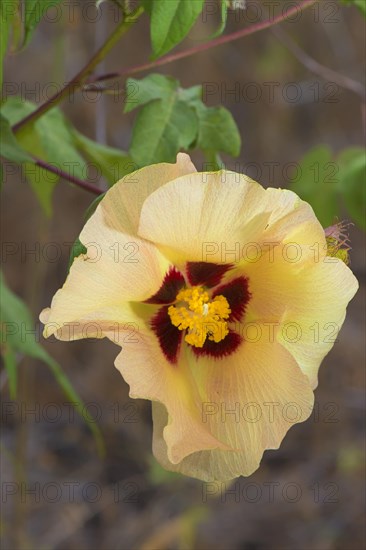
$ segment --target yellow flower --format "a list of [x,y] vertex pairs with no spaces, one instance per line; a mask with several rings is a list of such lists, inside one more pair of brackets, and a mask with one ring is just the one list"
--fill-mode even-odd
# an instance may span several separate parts
[[205,480],[226,480],[253,473],[258,467],[264,450],[278,448],[289,427],[306,419],[311,413],[319,365],[331,348],[345,317],[346,306],[357,290],[357,282],[350,270],[339,258],[328,256],[325,235],[310,206],[291,191],[262,187],[247,177],[233,172],[197,173],[187,154],[178,154],[177,164],[159,164],[145,168],[125,177],[110,189],[82,231],[80,238],[88,252],[75,259],[65,284],[54,296],[51,307],[41,313],[45,336],[52,334],[63,340],[106,336],[123,348],[114,362],[129,385],[131,397],[148,399],[153,401],[153,453],[165,468]]

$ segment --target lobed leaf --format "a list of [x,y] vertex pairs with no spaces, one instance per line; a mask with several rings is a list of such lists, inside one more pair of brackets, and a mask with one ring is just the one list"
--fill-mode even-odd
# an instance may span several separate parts
[[197,143],[197,147],[205,151],[218,151],[223,152],[235,157],[239,155],[241,146],[241,138],[235,122],[230,112],[222,106],[218,107],[207,107],[203,104],[197,108],[197,112],[199,121],[199,129]]
[[235,156],[239,155],[241,143],[239,132],[230,112],[223,107],[207,107],[202,101],[202,86],[196,86],[186,89],[181,88],[178,81],[170,77],[157,74],[147,76],[143,80],[128,79],[126,88],[133,88],[134,94],[129,98],[124,111],[129,112],[138,107],[142,108],[136,119],[133,131],[130,152],[131,156],[139,167],[159,162],[174,162],[177,153],[182,149],[188,150],[197,147],[202,149],[209,158],[214,158],[219,151]]
[[[152,74],[140,80],[132,78],[128,78],[126,87],[127,89],[127,99],[125,105],[124,112],[127,113],[156,99],[168,100],[177,89],[179,83],[174,78],[158,74]],[[129,89],[133,90],[131,94],[128,93]]]
[[154,101],[145,106],[138,115],[133,130],[130,152],[133,159],[140,167],[161,162],[174,162],[177,152],[182,148],[188,149],[193,142],[197,133],[197,118],[192,109],[183,102],[179,101],[175,93],[170,99],[170,101]]

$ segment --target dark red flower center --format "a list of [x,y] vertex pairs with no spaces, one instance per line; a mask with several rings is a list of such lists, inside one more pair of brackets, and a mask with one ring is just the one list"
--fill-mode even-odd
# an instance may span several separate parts
[[145,302],[151,304],[162,305],[151,319],[151,327],[157,338],[164,355],[172,365],[177,363],[181,346],[185,344],[189,346],[196,357],[208,356],[219,359],[234,353],[242,342],[242,338],[229,323],[242,321],[250,296],[248,280],[245,276],[235,277],[230,281],[220,285],[224,275],[234,267],[230,264],[222,265],[203,262],[187,262],[186,267],[186,277],[173,265],[165,275],[161,288]]

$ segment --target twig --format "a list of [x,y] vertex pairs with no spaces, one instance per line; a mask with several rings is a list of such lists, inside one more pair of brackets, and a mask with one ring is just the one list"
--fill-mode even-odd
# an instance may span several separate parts
[[117,26],[113,33],[109,37],[99,50],[94,54],[83,69],[68,83],[60,90],[26,117],[13,126],[13,130],[15,133],[25,126],[35,121],[63,100],[69,94],[82,87],[87,77],[91,74],[94,69],[132,25],[144,11],[142,7],[139,7],[130,14],[127,15],[121,24]]
[[93,185],[74,176],[73,176],[54,166],[49,164],[42,160],[35,157],[33,157],[35,164],[40,167],[48,171],[53,173],[66,180],[81,188],[90,192],[96,195],[100,195],[104,193],[104,191],[99,189]]
[[273,26],[296,14],[300,11],[309,8],[319,0],[303,0],[298,4],[285,12],[287,13],[282,13],[276,17],[267,20],[253,25],[230,34],[222,36],[208,42],[181,52],[168,55],[152,62],[133,67],[128,68],[121,71],[99,76],[88,80],[87,84],[123,77],[158,67],[196,54],[221,45],[237,40]]
[[271,29],[274,34],[301,63],[310,71],[318,75],[324,79],[332,81],[342,88],[347,89],[353,92],[364,100],[366,95],[365,87],[359,82],[354,80],[347,76],[341,74],[334,70],[319,63],[298,46],[295,42],[284,30],[279,27]]

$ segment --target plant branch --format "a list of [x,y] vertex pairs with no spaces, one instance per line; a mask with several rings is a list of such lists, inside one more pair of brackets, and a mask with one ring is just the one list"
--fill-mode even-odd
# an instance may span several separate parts
[[27,125],[34,122],[70,94],[81,88],[86,79],[100,62],[114,46],[118,41],[129,29],[144,11],[142,7],[138,7],[136,10],[125,16],[124,20],[116,28],[106,41],[74,78],[55,94],[26,117],[14,125],[12,129],[16,134],[22,128]]
[[310,71],[326,80],[332,81],[341,87],[350,90],[365,100],[366,93],[365,88],[362,83],[358,82],[347,76],[343,75],[332,69],[321,64],[311,57],[301,48],[295,42],[284,30],[279,27],[272,29],[272,31],[275,35],[282,43],[298,60],[303,65]]
[[35,164],[43,169],[55,174],[79,187],[96,195],[100,195],[104,193],[104,191],[89,183],[69,174],[58,168],[40,159],[33,157]]
[[221,45],[237,40],[273,26],[284,21],[297,13],[314,5],[319,0],[303,0],[298,4],[287,10],[287,12],[259,23],[250,26],[230,34],[222,36],[210,41],[180,52],[168,55],[152,62],[125,69],[119,72],[111,73],[88,80],[87,84],[123,77],[158,67],[196,54]]

